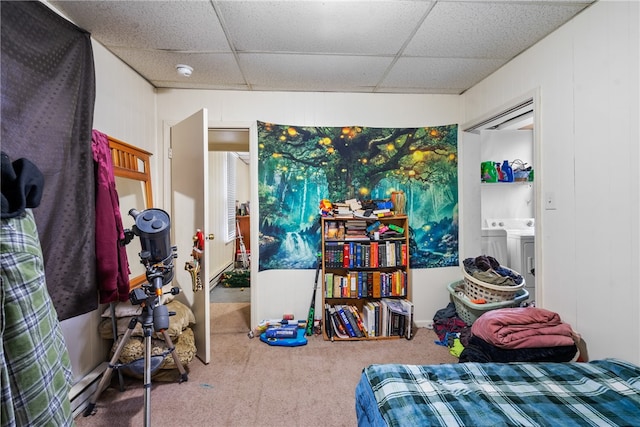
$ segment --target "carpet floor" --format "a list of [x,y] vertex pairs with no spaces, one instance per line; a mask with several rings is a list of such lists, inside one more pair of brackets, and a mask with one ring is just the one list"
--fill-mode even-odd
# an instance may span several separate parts
[[[457,359],[449,353],[448,348],[433,344],[437,337],[432,330],[420,328],[412,341],[401,339],[380,341],[334,342],[324,341],[321,336],[309,337],[307,345],[296,347],[276,347],[248,337],[250,310],[250,303],[213,303],[211,307],[212,349],[211,364],[205,365],[195,358],[188,366],[189,378],[187,382],[154,382],[151,389],[150,424],[157,426],[307,426],[356,426],[354,391],[363,368],[370,364],[385,363],[428,364],[457,363]],[[142,381],[127,379],[126,390],[120,393],[115,380],[100,396],[97,403],[97,414],[88,417],[78,416],[76,420],[77,426],[139,426],[144,424],[144,396]]]

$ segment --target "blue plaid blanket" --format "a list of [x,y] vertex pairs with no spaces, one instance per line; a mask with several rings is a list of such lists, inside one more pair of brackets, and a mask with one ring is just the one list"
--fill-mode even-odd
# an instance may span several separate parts
[[587,363],[475,363],[432,365],[371,365],[364,369],[356,391],[356,407],[359,426],[371,425],[380,426],[555,426],[640,426],[640,367],[613,358]]

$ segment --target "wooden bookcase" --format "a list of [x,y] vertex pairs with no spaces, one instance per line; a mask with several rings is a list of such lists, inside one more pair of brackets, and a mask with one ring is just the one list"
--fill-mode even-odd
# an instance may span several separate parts
[[[409,253],[409,226],[407,216],[389,216],[380,218],[346,218],[324,217],[321,222],[322,228],[322,315],[323,335],[325,340],[364,340],[409,337],[413,326],[413,306],[411,302],[411,287]],[[343,309],[345,316],[351,311],[355,321],[362,320],[365,331],[361,336],[352,337],[348,332],[341,337],[335,332],[337,320],[330,311],[337,307]],[[388,305],[397,306],[399,304],[404,307],[409,316],[389,314]],[[378,305],[378,316],[374,314]]]

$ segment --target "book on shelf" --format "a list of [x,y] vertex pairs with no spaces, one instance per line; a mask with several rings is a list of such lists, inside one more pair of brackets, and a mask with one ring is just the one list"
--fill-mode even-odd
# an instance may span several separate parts
[[335,277],[334,278],[334,296],[337,297],[344,297],[348,296],[347,294],[348,288],[349,290],[348,283],[348,277],[343,275],[340,275],[337,281],[337,283]]
[[350,337],[349,335],[342,324],[340,319],[334,309],[333,315],[331,315],[330,319],[332,328],[333,326],[333,331],[332,331],[334,336],[342,339],[346,339]]
[[356,322],[358,328],[363,336],[367,336],[367,335],[361,315],[359,311],[355,305],[349,305],[348,307],[351,311]]
[[350,246],[348,243],[344,243],[346,244],[343,244],[343,267],[348,268],[349,268],[351,264],[351,259]]
[[357,298],[358,280],[357,272],[352,271],[350,272],[349,273],[349,297],[353,298]]
[[349,334],[346,329],[340,318],[335,308],[330,306],[329,304],[324,304],[327,308],[328,314],[328,319],[333,329],[332,331],[334,336],[344,339],[349,338]]
[[334,336],[333,327],[331,323],[330,310],[330,305],[326,303],[325,302],[324,307],[325,312],[324,315],[325,319],[326,319],[324,323],[325,331],[325,332],[327,336],[330,340],[333,340],[333,334]]
[[413,330],[414,306],[412,302],[402,298],[401,302],[405,308],[407,319],[407,323],[406,336],[407,340],[412,338]]
[[325,273],[325,297],[329,298],[333,298],[334,282],[334,274],[330,272],[326,272],[328,273]]
[[343,324],[348,333],[352,337],[358,337],[359,329],[358,329],[354,319],[350,319],[349,314],[352,318],[351,312],[342,305],[335,305],[334,307],[338,313]]
[[399,299],[383,298],[381,301],[385,307],[387,314],[387,332],[391,335],[405,336],[407,339],[411,339],[413,318],[413,303],[405,299]]
[[338,233],[338,222],[336,221],[327,221],[325,224],[325,237],[328,239],[337,239]]
[[363,305],[362,315],[362,319],[366,330],[369,337],[377,337],[376,331],[375,320],[375,308],[372,302],[368,302]]

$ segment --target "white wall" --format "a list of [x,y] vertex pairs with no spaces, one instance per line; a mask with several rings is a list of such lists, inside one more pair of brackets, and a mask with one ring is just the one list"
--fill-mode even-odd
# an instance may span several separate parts
[[[383,127],[406,127],[440,125],[459,123],[460,114],[459,97],[450,95],[400,95],[378,94],[247,92],[191,90],[158,90],[158,132],[166,132],[166,123],[174,123],[185,118],[201,108],[207,108],[211,127],[242,124],[252,128],[251,201],[252,217],[251,230],[251,242],[258,242],[257,157],[255,151],[257,147],[255,127],[257,120],[277,123],[310,126],[332,126],[355,125]],[[252,324],[266,318],[277,318],[285,312],[291,312],[300,318],[306,317],[314,279],[314,270],[273,270],[257,273],[258,253],[255,249],[252,253]],[[412,270],[416,320],[425,322],[433,317],[435,311],[447,305],[449,298],[445,285],[462,277],[458,267],[454,268]],[[161,152],[166,139],[164,134],[155,152]],[[166,180],[170,171],[166,167],[162,172]]]
[[535,172],[536,190],[543,198],[551,195],[558,207],[551,211],[538,204],[536,233],[538,304],[557,312],[586,338],[591,358],[618,357],[640,364],[640,320],[638,307],[640,302],[640,234],[638,222],[640,217],[639,84],[639,27],[640,3],[633,1],[604,1],[598,2],[463,95],[466,121],[470,121],[534,89],[539,89],[540,99],[535,126],[540,144]]
[[[96,95],[93,128],[116,138],[154,153],[156,152],[155,95],[154,88],[100,45],[94,42],[93,46],[96,80]],[[106,360],[109,349],[110,342],[101,339],[98,334],[98,327],[102,306],[99,310],[63,321],[61,325],[69,352],[75,379],[78,380]],[[155,156],[151,156],[151,172],[154,177],[159,176]],[[153,184],[156,195],[159,191],[155,179]]]

